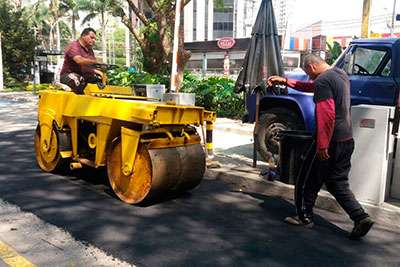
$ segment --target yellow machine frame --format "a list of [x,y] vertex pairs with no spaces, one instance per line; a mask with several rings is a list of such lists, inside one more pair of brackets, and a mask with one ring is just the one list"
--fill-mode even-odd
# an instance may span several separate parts
[[[200,143],[200,136],[190,136],[185,130],[188,125],[201,126],[206,122],[213,122],[216,118],[215,113],[206,111],[200,107],[166,105],[159,102],[139,102],[134,100],[143,100],[143,97],[127,97],[123,94],[119,95],[102,93],[103,97],[92,97],[97,94],[96,90],[92,93],[89,88],[85,88],[92,95],[77,95],[73,93],[61,91],[41,91],[39,95],[39,104],[38,115],[43,149],[50,149],[48,145],[52,136],[53,121],[60,130],[68,127],[71,133],[72,151],[60,151],[62,158],[70,158],[79,161],[78,149],[78,121],[83,120],[95,123],[97,128],[97,135],[90,139],[89,145],[96,147],[95,167],[104,166],[106,162],[106,151],[111,140],[121,134],[123,146],[122,157],[124,164],[124,174],[132,173],[132,168],[139,142],[149,143],[151,148],[174,147]],[[149,139],[143,140],[141,136],[152,133],[165,133],[166,138]],[[154,129],[148,130],[138,129],[137,125],[146,125]],[[170,133],[180,131],[182,136],[176,138]],[[122,91],[126,91],[128,87],[122,87]]]
[[[36,157],[40,166],[44,171],[51,172],[59,169],[63,159],[71,159],[70,169],[81,168],[83,164],[96,168],[100,166],[106,166],[111,186],[119,198],[128,203],[134,203],[170,192],[180,192],[188,190],[196,186],[202,179],[205,167],[205,153],[206,148],[201,146],[201,139],[195,127],[200,125],[204,136],[203,126],[207,122],[207,134],[211,137],[212,124],[216,119],[216,114],[205,110],[201,107],[177,105],[173,102],[161,103],[160,99],[135,96],[130,87],[105,85],[105,72],[111,66],[103,64],[96,64],[103,71],[102,84],[87,84],[83,96],[71,92],[51,90],[39,92],[38,117],[38,126],[35,136],[35,149]],[[210,153],[210,143],[207,147]],[[209,137],[206,142],[211,142]]]

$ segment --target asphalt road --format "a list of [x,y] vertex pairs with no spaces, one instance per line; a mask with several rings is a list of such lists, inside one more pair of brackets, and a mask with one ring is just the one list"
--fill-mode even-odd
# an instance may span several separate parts
[[[87,242],[124,261],[141,266],[400,266],[400,235],[399,228],[392,228],[376,225],[365,239],[357,241],[349,240],[346,236],[353,223],[346,217],[317,209],[316,226],[312,229],[294,227],[283,222],[284,217],[293,214],[295,210],[293,204],[283,199],[252,192],[218,181],[205,179],[198,187],[182,195],[143,205],[128,205],[116,198],[108,184],[104,170],[85,169],[62,175],[43,173],[37,165],[34,157],[33,140],[34,130],[30,127],[20,129],[14,129],[0,132],[0,198],[19,207],[24,211],[33,213],[44,221],[63,229],[79,240]],[[20,124],[21,112],[9,112],[7,116],[0,118],[0,125],[14,120]]]

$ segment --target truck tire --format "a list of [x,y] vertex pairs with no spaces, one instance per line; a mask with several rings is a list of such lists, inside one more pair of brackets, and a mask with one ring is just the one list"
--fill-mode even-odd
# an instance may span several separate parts
[[258,121],[258,135],[255,140],[257,147],[257,149],[261,156],[267,161],[268,161],[272,154],[279,155],[279,141],[275,139],[277,135],[280,130],[300,130],[304,129],[304,124],[302,118],[297,114],[291,110],[284,108],[273,108],[261,114]]

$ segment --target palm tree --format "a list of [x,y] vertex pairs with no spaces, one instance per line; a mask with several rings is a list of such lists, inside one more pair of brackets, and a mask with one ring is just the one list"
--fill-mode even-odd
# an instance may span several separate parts
[[40,2],[38,6],[34,13],[30,16],[28,20],[31,26],[36,28],[37,30],[38,38],[40,42],[40,45],[45,49],[47,49],[46,40],[45,36],[48,36],[50,32],[51,23],[53,19],[52,20],[52,16],[49,11],[48,7],[43,4],[43,2]]
[[79,18],[79,16],[78,12],[80,7],[79,6],[78,0],[61,0],[61,6],[60,8],[65,10],[66,14],[69,11],[71,11],[71,15],[70,13],[71,18],[72,32],[72,40],[76,40],[76,20],[80,19]]
[[102,43],[102,58],[103,62],[107,62],[106,47],[106,26],[108,21],[109,20],[105,18],[106,13],[110,11],[110,1],[108,0],[97,0],[93,1],[83,0],[79,0],[79,5],[81,9],[81,10],[89,12],[88,13],[84,19],[83,18],[82,25],[90,21],[94,18],[98,16],[100,16],[101,35]]

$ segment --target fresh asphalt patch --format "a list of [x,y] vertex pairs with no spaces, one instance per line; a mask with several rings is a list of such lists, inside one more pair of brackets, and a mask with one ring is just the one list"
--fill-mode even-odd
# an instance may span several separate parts
[[87,168],[78,172],[70,172],[64,175],[46,173],[41,171],[36,162],[34,154],[34,130],[0,133],[0,198],[18,206],[24,211],[30,212],[47,222],[63,229],[71,234],[74,238],[87,242],[120,259],[139,266],[399,266],[400,234],[398,230],[376,225],[365,239],[357,241],[349,240],[346,236],[353,226],[347,217],[321,210],[317,211],[316,223],[314,229],[307,229],[286,224],[283,220],[286,216],[294,214],[295,210],[293,204],[283,199],[243,190],[234,185],[206,179],[196,188],[181,195],[142,205],[129,205],[116,198],[108,184],[105,169],[95,170]]

